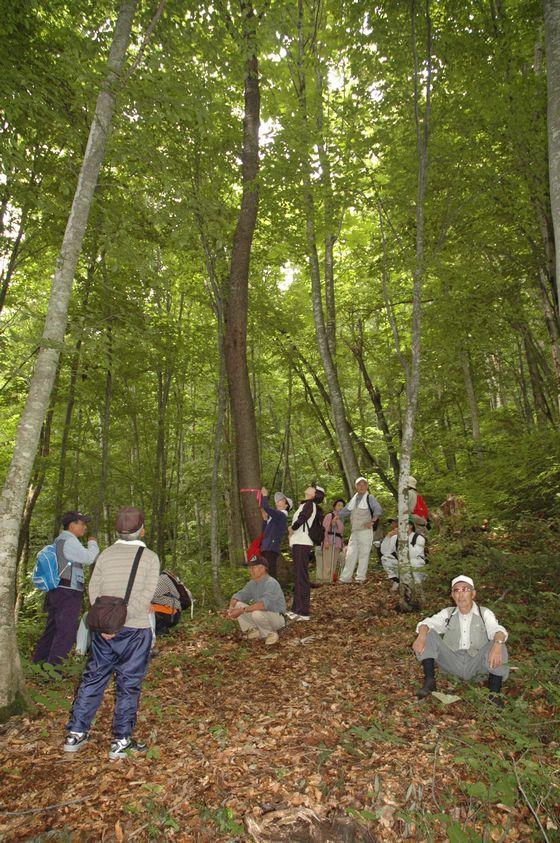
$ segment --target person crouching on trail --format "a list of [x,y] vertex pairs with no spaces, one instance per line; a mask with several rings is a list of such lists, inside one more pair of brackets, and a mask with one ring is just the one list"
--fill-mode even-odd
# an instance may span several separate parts
[[268,498],[268,491],[264,486],[261,490],[262,497],[261,508],[263,515],[263,520],[266,522],[260,548],[260,554],[268,561],[268,573],[272,578],[277,578],[277,562],[280,552],[281,544],[288,527],[288,514],[293,506],[293,501],[281,492],[276,492],[274,496],[275,509],[270,506]]
[[232,596],[226,617],[232,620],[237,620],[243,633],[246,633],[248,639],[264,639],[266,645],[274,645],[279,639],[278,632],[285,624],[284,614],[286,610],[285,598],[281,587],[277,580],[268,574],[268,560],[262,556],[257,555],[248,560],[249,571],[251,579],[244,587]]
[[299,621],[309,620],[310,614],[310,592],[309,563],[314,543],[309,533],[316,516],[317,508],[314,500],[317,489],[313,486],[309,486],[305,489],[303,501],[295,512],[292,521],[292,525],[288,528],[289,540],[295,572],[295,584],[292,608],[287,614],[292,620]]
[[113,723],[113,740],[110,745],[109,758],[113,760],[126,757],[129,752],[144,752],[147,748],[146,744],[133,740],[132,735],[135,726],[142,683],[148,665],[152,641],[152,634],[149,613],[158,581],[160,565],[158,556],[146,547],[144,540],[144,512],[140,509],[132,507],[119,510],[116,520],[117,541],[99,555],[89,585],[89,596],[92,607],[97,598],[113,599],[125,597],[134,563],[138,558],[136,571],[126,608],[126,617],[123,627],[115,634],[93,631],[90,656],[74,701],[67,729],[64,751],[75,753],[89,740],[89,729],[103,698],[104,690],[114,672],[116,695]]
[[491,701],[499,707],[504,707],[500,694],[502,683],[509,675],[508,656],[505,644],[508,634],[505,628],[499,624],[494,614],[490,609],[480,606],[475,602],[476,594],[473,581],[469,576],[460,575],[452,580],[450,591],[456,606],[446,608],[420,622],[417,627],[417,636],[412,647],[424,670],[424,684],[415,694],[421,700],[436,690],[435,669],[436,661],[442,671],[469,681],[478,675],[487,675]]
[[356,583],[365,583],[368,567],[370,553],[374,537],[374,533],[383,510],[375,497],[368,490],[368,481],[363,477],[358,477],[355,482],[356,493],[345,507],[341,510],[339,517],[343,519],[350,514],[351,526],[351,533],[347,549],[345,565],[340,578],[340,583],[349,583],[352,579],[357,564]]

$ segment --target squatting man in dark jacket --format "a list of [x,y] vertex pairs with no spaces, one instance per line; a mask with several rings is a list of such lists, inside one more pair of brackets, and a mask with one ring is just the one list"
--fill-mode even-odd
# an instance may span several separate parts
[[469,681],[478,675],[487,675],[491,701],[499,707],[504,707],[500,694],[502,683],[509,675],[508,656],[505,644],[508,634],[505,628],[499,624],[494,614],[490,609],[480,606],[475,602],[476,594],[473,580],[469,576],[461,575],[452,579],[451,592],[456,607],[447,607],[436,614],[421,621],[417,627],[417,636],[412,647],[422,665],[424,673],[424,684],[417,692],[417,698],[423,699],[436,690],[435,669],[436,661],[442,671]]

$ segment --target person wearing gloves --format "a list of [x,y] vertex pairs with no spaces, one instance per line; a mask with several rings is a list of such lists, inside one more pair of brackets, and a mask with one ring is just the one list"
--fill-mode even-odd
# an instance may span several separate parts
[[286,533],[288,524],[288,514],[293,506],[292,500],[281,492],[276,492],[274,496],[275,508],[271,507],[268,498],[268,491],[264,486],[261,490],[262,495],[261,508],[265,525],[260,548],[260,555],[268,561],[268,574],[276,580],[277,574],[277,563],[283,538]]
[[508,655],[505,645],[508,635],[506,629],[498,623],[495,614],[489,609],[475,603],[476,593],[472,578],[461,574],[452,580],[450,593],[456,605],[445,608],[438,613],[421,621],[416,630],[418,634],[412,646],[417,658],[421,662],[424,673],[424,683],[415,695],[421,700],[436,690],[435,669],[436,661],[442,671],[469,681],[478,675],[487,675],[491,701],[499,707],[503,707],[503,701],[500,694],[502,683],[509,676]]
[[308,621],[310,616],[310,592],[309,563],[313,546],[313,540],[308,533],[316,517],[317,507],[314,501],[316,489],[313,485],[305,488],[304,499],[294,514],[291,525],[288,529],[289,540],[295,572],[295,584],[292,608],[287,614],[293,621]]
[[359,583],[365,582],[373,539],[375,530],[382,512],[382,508],[376,498],[369,492],[367,479],[359,476],[355,482],[356,493],[349,502],[341,511],[339,517],[343,519],[350,515],[351,527],[351,533],[347,549],[345,565],[340,578],[340,583],[350,583],[357,565],[355,581]]
[[232,596],[226,615],[228,619],[237,620],[243,633],[246,633],[248,639],[264,639],[267,646],[275,644],[279,640],[278,630],[285,626],[284,615],[286,611],[285,598],[280,585],[277,580],[269,575],[267,559],[259,555],[254,555],[248,562],[251,579],[244,587]]
[[54,542],[56,550],[60,580],[58,587],[48,592],[45,599],[45,605],[48,615],[45,629],[35,648],[33,662],[43,662],[58,666],[66,659],[75,643],[84,590],[84,567],[91,566],[101,551],[95,538],[91,535],[85,548],[80,541],[87,531],[87,526],[91,519],[77,511],[68,511],[62,517],[62,530]]

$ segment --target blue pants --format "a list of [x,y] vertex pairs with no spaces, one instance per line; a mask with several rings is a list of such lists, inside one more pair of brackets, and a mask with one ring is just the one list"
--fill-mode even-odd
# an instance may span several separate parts
[[45,661],[53,665],[61,664],[67,657],[75,642],[79,616],[81,612],[83,591],[63,587],[59,587],[47,593],[45,599],[45,608],[48,613],[47,621],[45,630],[37,643],[33,658],[34,662]]
[[103,697],[104,691],[114,671],[116,682],[116,697],[112,730],[115,738],[129,737],[135,727],[142,682],[147,669],[152,641],[151,629],[124,628],[112,639],[106,640],[97,631],[92,634],[91,654],[85,669],[76,695],[67,729],[72,731],[83,732],[88,731]]

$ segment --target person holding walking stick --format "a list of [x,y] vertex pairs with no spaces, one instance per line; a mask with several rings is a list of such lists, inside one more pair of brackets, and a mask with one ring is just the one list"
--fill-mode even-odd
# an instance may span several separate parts
[[333,502],[332,511],[326,515],[323,521],[324,533],[324,539],[319,552],[316,551],[317,573],[317,581],[325,583],[333,582],[343,544],[344,525],[338,514],[344,506],[344,500],[336,498]]

